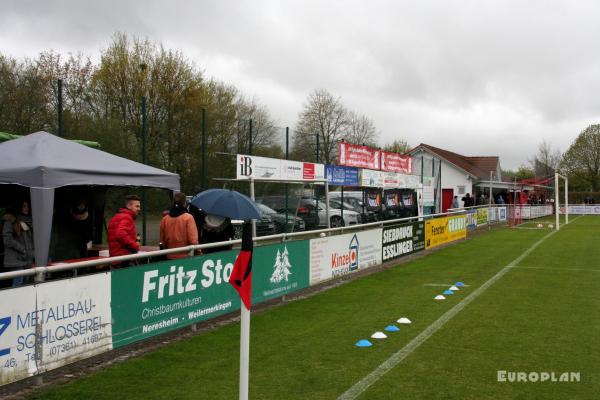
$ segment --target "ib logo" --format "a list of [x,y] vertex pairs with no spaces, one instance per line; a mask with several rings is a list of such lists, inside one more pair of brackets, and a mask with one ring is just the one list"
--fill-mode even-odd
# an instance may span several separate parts
[[350,271],[353,271],[359,268],[359,242],[357,238],[356,233],[352,238],[349,245],[349,249],[350,263],[349,267]]
[[240,175],[244,176],[248,176],[252,175],[252,158],[250,157],[244,156],[240,156],[240,166],[239,164],[240,170]]

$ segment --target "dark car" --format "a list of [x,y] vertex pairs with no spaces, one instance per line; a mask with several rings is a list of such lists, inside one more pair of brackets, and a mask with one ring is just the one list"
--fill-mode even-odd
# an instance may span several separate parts
[[[276,233],[276,225],[271,217],[263,212],[263,216],[260,220],[256,220],[256,236],[265,236],[272,235]],[[242,230],[244,221],[240,220],[233,220],[231,221],[235,231],[235,239],[241,239],[242,235]]]
[[263,204],[258,204],[259,208],[263,214],[263,216],[267,216],[271,218],[275,226],[275,233],[279,233],[288,232],[288,233],[301,231],[305,231],[305,223],[303,219],[299,217],[297,217],[291,213],[286,214],[285,213],[279,213],[267,206]]
[[[306,205],[300,203],[298,197],[289,196],[287,204],[287,210],[290,215],[294,215],[301,218],[304,221],[306,230],[314,229],[319,226],[319,215],[314,205]],[[285,196],[266,196],[261,198],[257,199],[257,203],[261,203],[278,212],[285,214],[286,210],[286,201]]]

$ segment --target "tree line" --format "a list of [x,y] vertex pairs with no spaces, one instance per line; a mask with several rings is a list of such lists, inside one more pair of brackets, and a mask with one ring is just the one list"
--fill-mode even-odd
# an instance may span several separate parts
[[[180,51],[168,49],[159,44],[117,33],[106,48],[102,50],[97,64],[82,54],[64,56],[53,51],[42,52],[36,59],[17,60],[0,53],[0,131],[22,134],[43,130],[59,133],[57,80],[63,80],[62,115],[64,137],[95,141],[99,142],[105,151],[137,161],[142,161],[142,98],[146,99],[147,164],[180,174],[182,190],[193,194],[201,188],[201,143],[202,109],[205,113],[206,145],[206,181],[209,187],[220,185],[210,178],[235,176],[235,164],[231,154],[248,153],[251,134],[253,154],[280,158],[284,157],[282,128],[277,127],[267,108],[255,99],[249,99],[235,86],[210,78]],[[316,160],[316,135],[320,137],[320,162],[335,161],[338,139],[376,146],[377,131],[372,120],[365,115],[347,111],[340,99],[319,88],[309,95],[291,135],[291,159]]]

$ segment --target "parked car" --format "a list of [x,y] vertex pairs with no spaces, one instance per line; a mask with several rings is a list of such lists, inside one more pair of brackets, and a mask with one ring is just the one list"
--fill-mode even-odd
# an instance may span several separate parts
[[[294,215],[300,218],[304,221],[306,230],[316,229],[320,224],[318,212],[313,205],[300,204],[298,198],[293,196],[288,196],[287,210],[290,215]],[[276,211],[285,214],[286,209],[285,196],[278,195],[280,196],[265,196],[256,200],[257,203],[263,204]]]
[[275,226],[275,233],[292,232],[305,231],[305,223],[303,219],[299,217],[297,217],[292,213],[288,213],[286,217],[285,212],[279,213],[271,208],[263,204],[258,203],[259,208],[263,214],[263,216],[268,216],[273,222]]
[[[378,221],[379,217],[378,213],[374,211],[363,205],[362,194],[361,192],[356,192],[361,196],[351,195],[347,196],[344,192],[344,209],[349,209],[353,211],[358,212],[361,216],[361,223],[365,223]],[[332,200],[341,201],[341,192],[330,192],[330,204]]]
[[[343,220],[342,217],[342,210],[338,208],[333,207],[330,200],[329,214],[331,227],[335,227],[355,225],[360,223],[360,214],[350,210],[343,210]],[[318,208],[319,224],[322,227],[327,225],[327,217],[326,204],[320,200],[318,202],[318,207],[316,199],[308,198],[301,199],[301,204],[306,207]]]
[[[276,234],[276,227],[272,217],[263,213],[262,219],[256,221],[256,236],[266,236]],[[235,239],[241,239],[242,235],[242,231],[244,222],[243,220],[230,220],[233,226],[235,231]]]

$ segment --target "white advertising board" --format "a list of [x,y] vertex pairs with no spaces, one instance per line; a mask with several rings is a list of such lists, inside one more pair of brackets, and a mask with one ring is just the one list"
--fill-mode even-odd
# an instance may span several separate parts
[[256,179],[279,180],[307,180],[324,179],[325,165],[306,162],[302,162],[238,154],[237,156],[236,173],[237,179],[247,179],[252,178]]
[[435,205],[434,200],[434,187],[430,186],[424,186],[423,189],[423,205],[427,207],[431,207]]
[[413,189],[418,187],[420,183],[420,177],[416,175],[399,174],[399,182],[400,188],[409,188]]
[[38,285],[0,291],[0,303],[2,307],[0,318],[0,361],[1,365],[0,384],[4,384],[65,365],[112,349],[112,335],[110,302],[111,298],[111,282],[109,272],[72,279],[43,283]]
[[30,376],[37,372],[35,361],[30,359],[29,352],[25,352],[22,345],[23,337],[21,330],[17,328],[17,321],[19,316],[27,316],[31,310],[35,310],[36,300],[36,290],[34,286],[27,286],[18,288],[4,290],[0,291],[0,385],[3,385]]
[[383,187],[386,188],[399,188],[400,182],[400,174],[395,172],[382,172],[383,178]]
[[[569,214],[593,215],[600,215],[600,205],[596,204],[594,205],[569,205],[568,210]],[[559,209],[560,214],[564,214],[566,209],[562,205]]]
[[361,169],[359,173],[360,175],[360,185],[366,187],[384,187],[384,182],[383,173],[380,171],[365,169]]
[[372,230],[330,237],[319,238],[310,240],[310,283],[311,285],[343,275],[347,274],[356,270],[382,264],[382,228]]
[[490,221],[493,222],[506,221],[507,217],[507,208],[505,207],[492,207],[490,215]]

